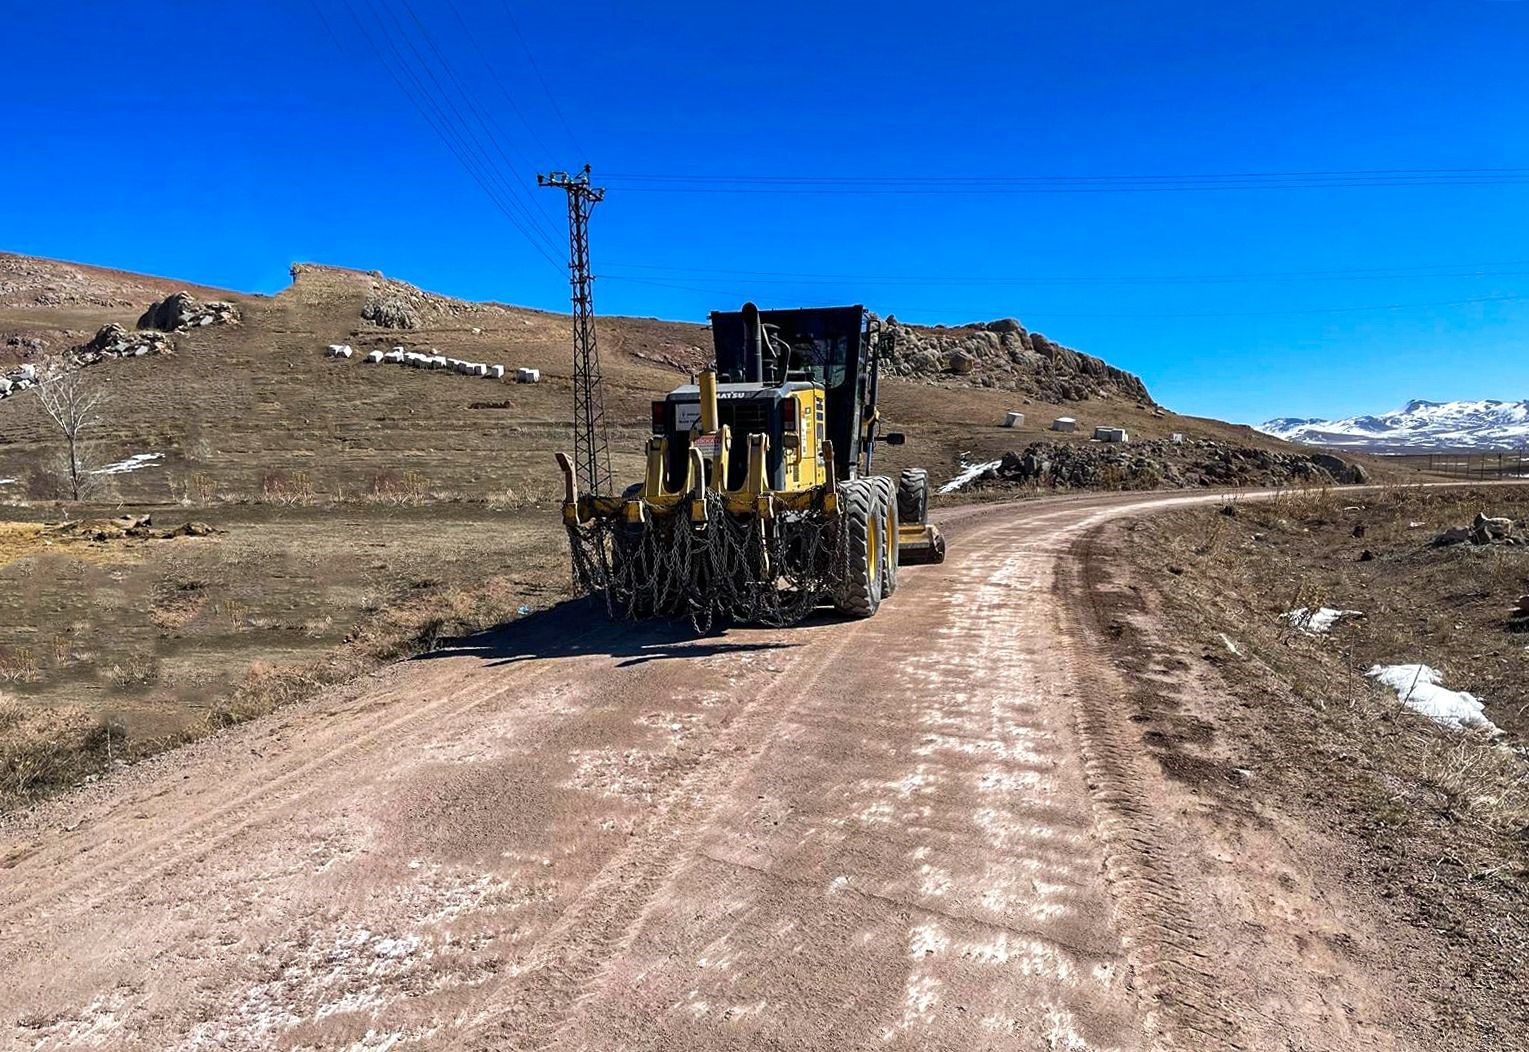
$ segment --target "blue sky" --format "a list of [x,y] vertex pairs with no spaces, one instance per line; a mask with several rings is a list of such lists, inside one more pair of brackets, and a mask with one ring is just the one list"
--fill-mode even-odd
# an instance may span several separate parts
[[[590,162],[610,190],[593,223],[598,311],[692,319],[750,297],[770,306],[858,301],[913,322],[946,323],[1005,316],[1144,375],[1157,397],[1178,410],[1238,420],[1385,410],[1414,397],[1529,397],[1529,6],[1512,0],[1244,5],[1179,2],[910,4],[528,4],[520,0],[325,0],[245,4],[87,3],[11,6],[9,56],[0,130],[10,150],[0,173],[0,248],[273,293],[297,259],[373,268],[446,293],[552,308],[566,305],[562,199],[533,185],[536,171]],[[1267,173],[1518,168],[1488,176],[1387,176],[1275,178],[1280,188],[1206,189],[1212,175]],[[507,218],[415,106],[455,129],[454,145],[515,220]]]

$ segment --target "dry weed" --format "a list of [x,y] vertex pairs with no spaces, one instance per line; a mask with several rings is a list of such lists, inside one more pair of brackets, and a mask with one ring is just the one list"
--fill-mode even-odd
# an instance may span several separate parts
[[311,474],[301,471],[289,474],[278,471],[266,473],[262,478],[259,502],[287,506],[306,506],[315,504],[317,500],[316,489]]
[[47,791],[76,783],[85,776],[96,772],[110,762],[114,738],[121,744],[120,730],[76,707],[52,708],[29,708],[0,693],[0,814],[38,797]]
[[1476,735],[1425,733],[1417,736],[1414,743],[1418,764],[1416,773],[1420,780],[1437,788],[1451,798],[1461,812],[1478,818],[1497,829],[1510,832],[1529,830],[1529,762],[1514,749]]
[[40,677],[40,671],[30,648],[18,648],[12,655],[0,655],[0,682],[19,683],[34,683]]

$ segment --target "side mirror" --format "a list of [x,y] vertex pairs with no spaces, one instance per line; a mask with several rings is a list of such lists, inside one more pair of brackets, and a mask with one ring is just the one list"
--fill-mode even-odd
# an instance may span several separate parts
[[879,436],[879,440],[889,445],[896,446],[904,445],[906,441],[906,437],[904,433],[896,432],[891,432],[883,436]]

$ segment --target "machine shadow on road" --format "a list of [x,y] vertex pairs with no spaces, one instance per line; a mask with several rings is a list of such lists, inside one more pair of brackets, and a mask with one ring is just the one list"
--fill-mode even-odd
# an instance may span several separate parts
[[619,621],[610,619],[602,606],[588,599],[574,599],[472,635],[447,640],[414,660],[432,660],[457,657],[475,657],[494,667],[536,660],[598,656],[620,659],[617,667],[632,667],[660,660],[695,659],[718,655],[794,649],[801,643],[729,641],[717,635],[699,636],[688,622],[680,620]]

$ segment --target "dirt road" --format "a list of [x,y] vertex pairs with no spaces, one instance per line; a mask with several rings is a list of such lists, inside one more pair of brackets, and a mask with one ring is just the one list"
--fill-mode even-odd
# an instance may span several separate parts
[[[50,804],[0,829],[0,1048],[99,1048],[1062,1049],[1394,1047],[1382,1038],[1321,1044],[1325,1022],[1266,1045],[1222,993],[1238,986],[1196,942],[1206,910],[1186,907],[1170,813],[1158,813],[1098,676],[1069,553],[1090,527],[1163,498],[1100,497],[958,512],[947,564],[903,571],[898,594],[874,619],[688,640],[660,629],[609,625],[580,606],[535,616],[500,635],[388,670],[339,693],[167,756]],[[1278,963],[1249,950],[1235,958],[1240,973]]]

